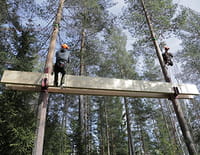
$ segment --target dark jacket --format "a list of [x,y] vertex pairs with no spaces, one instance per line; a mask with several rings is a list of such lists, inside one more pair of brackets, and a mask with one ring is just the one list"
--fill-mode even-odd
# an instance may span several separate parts
[[164,60],[167,60],[172,58],[173,56],[170,52],[166,52],[162,54]]
[[67,61],[68,62],[69,61],[70,51],[67,50],[63,48],[62,48],[57,52],[56,53],[56,62],[60,61],[61,60]]

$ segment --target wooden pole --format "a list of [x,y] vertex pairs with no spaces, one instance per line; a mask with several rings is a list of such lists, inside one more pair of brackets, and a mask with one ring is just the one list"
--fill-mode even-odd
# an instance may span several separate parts
[[[184,139],[190,155],[194,155],[197,154],[197,149],[196,151],[195,145],[192,138],[189,128],[185,119],[184,116],[182,109],[180,105],[180,104],[176,98],[172,95],[170,101],[171,99],[174,109],[174,110],[176,114],[179,124],[181,128]],[[148,24],[151,35],[156,51],[157,56],[159,60],[162,70],[166,82],[172,82],[170,77],[168,76],[168,72],[163,61],[162,54],[159,46],[156,40],[156,36],[154,32],[153,27],[151,23],[150,19],[148,15],[148,13],[145,7],[144,1],[142,0],[140,0],[142,5],[143,10]]]
[[[33,151],[32,150],[32,155],[42,155],[43,151],[44,135],[46,118],[46,114],[48,101],[48,87],[47,87],[41,91],[39,99],[38,113],[37,122],[36,134]],[[57,12],[56,18],[53,27],[54,25],[54,29],[52,33],[49,47],[45,65],[44,72],[45,74],[46,72],[46,77],[43,79],[47,80],[45,83],[48,84],[48,80],[49,78],[52,71],[53,63],[53,59],[56,43],[56,41],[59,29],[59,24],[61,20],[62,15],[62,11],[64,4],[65,0],[60,0],[59,2],[59,6]]]

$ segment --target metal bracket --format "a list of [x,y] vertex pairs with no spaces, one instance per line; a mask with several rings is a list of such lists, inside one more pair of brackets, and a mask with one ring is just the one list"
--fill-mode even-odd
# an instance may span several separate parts
[[173,87],[174,93],[174,97],[176,98],[180,93],[178,87]]
[[41,90],[43,91],[47,91],[48,87],[48,78],[44,78],[42,79],[42,83]]

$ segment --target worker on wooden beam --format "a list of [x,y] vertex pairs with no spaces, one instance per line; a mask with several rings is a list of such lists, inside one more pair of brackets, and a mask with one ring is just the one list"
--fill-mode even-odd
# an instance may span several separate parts
[[60,83],[60,85],[61,87],[64,82],[63,79],[64,81],[64,77],[66,73],[66,67],[68,62],[69,64],[69,54],[70,56],[69,46],[67,44],[63,44],[62,43],[61,48],[57,53],[56,51],[56,62],[54,66],[54,70],[53,68],[55,74],[54,79],[54,85],[57,86],[58,86],[58,73],[61,73],[62,75]]
[[169,66],[173,66],[173,63],[171,59],[173,58],[173,55],[169,52],[168,51],[170,48],[166,46],[164,46],[165,52],[162,54],[165,65]]

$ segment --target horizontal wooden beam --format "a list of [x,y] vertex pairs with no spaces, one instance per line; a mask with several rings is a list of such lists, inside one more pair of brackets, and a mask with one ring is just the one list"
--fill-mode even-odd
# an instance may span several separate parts
[[[143,81],[135,80],[115,79],[111,78],[91,77],[81,76],[65,75],[65,82],[62,88],[53,86],[53,76],[49,76],[49,85],[48,92],[59,93],[76,94],[89,95],[112,96],[128,96],[132,97],[163,98],[167,98],[174,93],[173,87],[177,87],[179,91],[179,94],[177,98],[193,98],[193,95],[199,95],[199,92],[195,85],[189,84],[173,84],[165,82],[157,82]],[[20,90],[41,91],[41,81],[45,75],[43,73],[27,72],[15,71],[5,70],[1,80],[2,83],[5,83],[7,88],[16,90]]]
[[[54,93],[74,94],[77,95],[87,95],[104,96],[125,96],[130,97],[147,98],[169,98],[169,94],[161,93],[149,93],[141,92],[123,91],[119,91],[101,90],[84,89],[74,88],[70,88],[62,87],[64,88],[58,87],[49,87],[48,90],[49,92]],[[9,89],[13,90],[30,91],[38,92],[41,91],[41,87],[39,86],[21,85],[10,84],[6,84],[6,87]],[[192,95],[185,95],[179,94],[177,97],[177,99],[192,99],[195,97]]]

